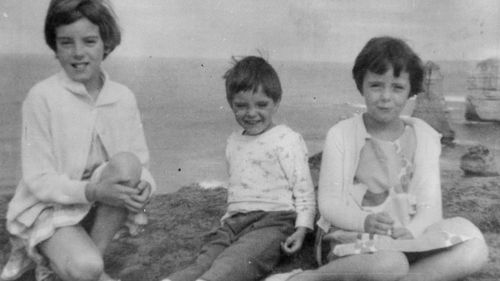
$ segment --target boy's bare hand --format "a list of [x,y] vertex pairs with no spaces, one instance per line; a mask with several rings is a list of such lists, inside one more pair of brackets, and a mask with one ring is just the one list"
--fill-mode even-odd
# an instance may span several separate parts
[[290,255],[298,251],[302,246],[307,230],[307,228],[303,227],[298,227],[296,231],[283,242],[281,243],[281,247],[284,252],[289,255]]

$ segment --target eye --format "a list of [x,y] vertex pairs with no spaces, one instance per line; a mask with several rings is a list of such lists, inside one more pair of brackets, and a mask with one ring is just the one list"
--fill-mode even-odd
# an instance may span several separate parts
[[234,108],[239,109],[243,109],[247,107],[246,103],[242,103],[234,102],[233,105]]
[[63,40],[58,40],[58,44],[63,47],[67,47],[72,45],[73,43],[73,41],[68,39],[61,39]]
[[268,107],[269,103],[270,102],[258,102],[257,105],[257,107],[261,108],[265,108]]
[[383,84],[378,82],[374,82],[374,83],[369,84],[369,88],[373,90],[379,90],[383,88]]
[[403,85],[399,84],[395,84],[394,86],[393,84],[393,88],[395,92],[402,92],[406,90],[406,87]]
[[84,41],[86,45],[94,45],[98,42],[98,38],[94,37],[90,37],[92,38],[85,38]]

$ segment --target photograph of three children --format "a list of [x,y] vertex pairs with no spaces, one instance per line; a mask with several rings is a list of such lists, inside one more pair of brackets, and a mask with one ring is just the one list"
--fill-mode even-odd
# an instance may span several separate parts
[[[500,276],[500,185],[495,156],[499,150],[500,129],[492,97],[492,119],[470,121],[464,105],[471,100],[471,77],[481,71],[486,58],[496,71],[489,79],[488,95],[500,93],[500,4],[492,0],[481,2],[469,0],[434,2],[425,0],[343,1],[146,1],[75,0],[7,1],[1,3],[0,34],[6,43],[0,47],[0,83],[1,145],[0,240],[2,244],[0,280],[72,281],[153,280],[163,281],[438,280],[497,280]],[[488,174],[472,173],[463,169],[463,154],[481,144],[489,158]]]

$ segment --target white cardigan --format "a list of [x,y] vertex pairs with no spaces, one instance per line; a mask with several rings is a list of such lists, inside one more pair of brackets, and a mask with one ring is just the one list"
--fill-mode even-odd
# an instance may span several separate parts
[[48,206],[56,204],[88,204],[85,194],[85,187],[88,182],[81,179],[88,158],[93,130],[97,131],[107,152],[110,157],[119,152],[126,151],[135,153],[143,165],[142,179],[149,182],[155,191],[156,185],[150,172],[146,169],[149,159],[149,154],[135,97],[127,87],[109,80],[106,74],[103,88],[94,104],[83,84],[72,81],[63,71],[38,83],[30,90],[22,108],[23,117],[22,132],[22,178],[10,203],[7,214],[7,222],[22,217],[21,223],[30,226],[41,211]]
[[[360,156],[360,152],[368,135],[361,114],[352,118],[341,121],[330,129],[327,135],[323,152],[319,181],[318,200],[319,210],[321,217],[317,224],[327,232],[332,224],[343,229],[364,232],[364,222],[369,213],[361,210],[358,204],[366,191],[352,184]],[[414,160],[415,170],[409,186],[409,193],[415,195],[417,202],[417,212],[407,227],[416,238],[430,225],[442,219],[442,212],[439,157],[441,152],[440,135],[425,122],[417,118],[406,117],[402,120],[415,129],[416,141],[416,147]]]

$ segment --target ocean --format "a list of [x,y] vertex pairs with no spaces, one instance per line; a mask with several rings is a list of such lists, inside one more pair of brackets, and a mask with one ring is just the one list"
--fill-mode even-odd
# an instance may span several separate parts
[[[150,168],[157,181],[160,193],[171,192],[193,183],[200,183],[206,186],[219,185],[227,180],[224,155],[225,140],[230,133],[238,127],[227,104],[222,76],[232,63],[230,58],[224,59],[137,57],[130,58],[112,56],[103,64],[112,79],[128,86],[136,95],[143,120],[145,132],[151,155]],[[273,61],[269,62],[275,67],[280,77],[284,93],[276,119],[276,123],[285,123],[303,135],[311,155],[321,151],[325,135],[329,128],[341,118],[363,110],[363,101],[350,75],[351,64],[328,62],[313,62]],[[40,55],[1,55],[0,63],[0,186],[11,189],[20,179],[20,153],[19,145],[21,118],[20,108],[27,91],[38,81],[60,70],[58,63],[53,57]],[[438,63],[444,76],[443,90],[450,105],[452,122],[461,127],[471,125],[463,120],[463,101],[467,93],[467,78],[474,69],[475,62],[447,61]],[[457,136],[465,141],[481,139],[476,133],[467,132],[462,138],[460,127]],[[488,144],[500,147],[497,136],[487,140]]]

